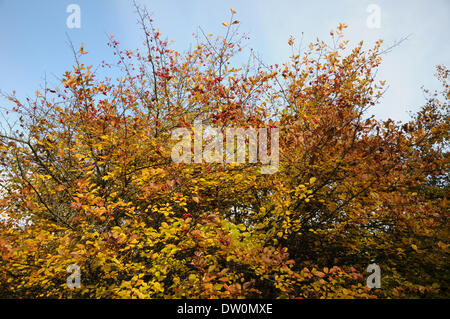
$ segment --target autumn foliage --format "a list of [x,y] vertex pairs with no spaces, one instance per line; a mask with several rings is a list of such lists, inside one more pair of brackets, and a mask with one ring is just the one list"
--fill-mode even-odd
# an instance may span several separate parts
[[[47,298],[395,298],[449,297],[448,253],[449,230],[447,200],[448,190],[449,70],[442,66],[437,69],[443,92],[429,93],[425,106],[406,123],[375,120],[369,113],[382,96],[385,85],[374,80],[383,52],[381,40],[368,50],[361,43],[351,48],[343,36],[342,23],[327,42],[318,41],[299,51],[295,39],[288,40],[293,52],[288,62],[271,66],[252,55],[247,62],[234,11],[222,37],[199,33],[196,46],[184,53],[174,50],[154,26],[144,8],[138,14],[145,39],[142,50],[124,50],[112,35],[108,43],[118,60],[111,64],[104,61],[97,72],[81,63],[88,47],[76,51],[74,68],[63,75],[60,86],[39,91],[34,98],[21,101],[12,94],[7,96],[13,108],[1,110],[11,125],[1,132],[0,145],[0,297]],[[179,126],[191,129],[195,120],[201,119],[204,126],[249,128],[279,127],[280,165],[276,174],[261,174],[259,163],[173,163],[171,131]],[[368,289],[366,267],[376,262],[382,270],[382,289]],[[66,288],[67,265],[76,264],[81,268],[81,289]]]

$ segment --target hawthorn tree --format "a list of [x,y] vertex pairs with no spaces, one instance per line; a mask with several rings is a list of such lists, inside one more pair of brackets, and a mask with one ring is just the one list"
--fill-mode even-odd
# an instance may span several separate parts
[[[449,229],[447,220],[449,100],[448,68],[438,66],[438,77],[444,86],[442,92],[430,93],[427,103],[409,122],[379,121],[370,116],[368,110],[377,104],[384,90],[384,82],[377,83],[374,78],[383,53],[381,40],[369,51],[360,43],[351,50],[343,36],[344,23],[331,33],[331,44],[318,40],[303,51],[295,49],[295,39],[288,39],[293,54],[285,64],[267,66],[252,54],[247,64],[236,63],[246,37],[239,34],[234,9],[229,22],[224,22],[226,35],[198,34],[195,48],[183,53],[174,50],[155,27],[146,10],[138,7],[140,25],[145,38],[142,50],[123,50],[111,35],[108,43],[118,60],[112,64],[102,61],[101,66],[119,77],[102,79],[83,63],[84,48],[75,51],[75,66],[62,77],[60,86],[37,92],[34,100],[20,101],[14,94],[6,95],[13,105],[6,115],[9,125],[0,135],[1,196],[0,201],[0,297],[34,298],[298,298],[448,297],[448,247]],[[231,128],[279,128],[279,172],[261,175],[261,163],[175,163],[170,157],[175,141],[170,137],[174,129],[183,127],[193,131],[193,123],[201,120],[204,127]],[[381,290],[366,287],[367,265],[375,262],[382,268]],[[81,268],[81,289],[68,289],[66,268],[73,263]]]

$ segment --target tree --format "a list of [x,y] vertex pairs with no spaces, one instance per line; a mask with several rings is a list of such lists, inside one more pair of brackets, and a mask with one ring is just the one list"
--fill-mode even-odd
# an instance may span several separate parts
[[[365,50],[362,42],[350,51],[343,35],[344,23],[331,33],[333,45],[320,41],[311,44],[305,52],[296,52],[294,38],[287,43],[293,48],[290,60],[282,65],[268,66],[252,55],[247,65],[235,64],[246,36],[239,36],[233,10],[224,37],[201,34],[197,37],[198,45],[186,53],[177,52],[162,38],[145,9],[138,8],[139,20],[145,38],[143,50],[123,50],[111,35],[108,44],[118,58],[114,64],[102,63],[103,68],[118,67],[121,76],[102,80],[81,62],[85,48],[76,51],[74,69],[65,73],[59,87],[37,92],[35,100],[20,101],[13,95],[7,95],[13,104],[10,120],[18,119],[18,125],[2,132],[0,142],[0,166],[2,177],[0,237],[0,293],[2,297],[179,298],[217,298],[242,297],[300,298],[448,297],[448,276],[446,272],[449,230],[447,220],[448,166],[448,69],[438,67],[438,76],[443,84],[442,98],[432,94],[423,109],[406,124],[376,120],[366,114],[382,96],[384,83],[376,83],[374,77],[383,53],[380,40],[371,50]],[[200,120],[205,128],[279,128],[279,170],[273,174],[261,174],[261,163],[175,163],[170,156],[177,141],[171,138],[174,129],[183,127],[193,132],[193,123]],[[365,286],[365,269],[373,261],[382,268],[382,289],[372,290]],[[67,267],[72,263],[81,268],[81,289],[67,289]]]

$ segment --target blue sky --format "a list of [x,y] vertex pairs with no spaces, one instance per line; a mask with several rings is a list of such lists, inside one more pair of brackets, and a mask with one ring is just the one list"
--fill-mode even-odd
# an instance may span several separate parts
[[[368,46],[381,37],[387,46],[408,35],[409,39],[385,56],[378,74],[379,80],[386,80],[390,87],[381,103],[371,111],[379,118],[392,118],[396,120],[408,120],[408,111],[416,111],[424,102],[421,86],[432,89],[440,88],[434,77],[436,64],[443,64],[450,68],[450,44],[448,32],[450,28],[450,0],[421,1],[407,0],[386,1],[364,0],[320,0],[312,1],[276,0],[232,0],[224,1],[138,0],[138,4],[145,4],[154,17],[156,25],[167,39],[176,39],[175,48],[185,51],[194,41],[192,35],[200,26],[208,33],[220,33],[224,31],[221,21],[228,20],[231,6],[238,12],[236,18],[241,21],[240,30],[251,37],[247,45],[255,50],[267,63],[279,63],[286,60],[290,51],[287,42],[290,35],[298,38],[303,33],[303,42],[307,43],[318,37],[327,41],[330,29],[335,29],[339,22],[348,23],[346,37],[354,44],[363,39]],[[71,68],[74,59],[66,38],[68,34],[77,49],[82,41],[88,54],[83,57],[82,63],[97,65],[104,59],[112,61],[112,52],[106,45],[106,34],[114,33],[124,49],[133,49],[140,46],[142,38],[136,23],[136,15],[130,0],[0,0],[0,90],[7,92],[16,90],[18,96],[32,95],[43,83],[45,75],[49,83],[56,85],[58,77]],[[66,11],[67,6],[72,3],[81,6],[81,29],[68,29],[66,20],[69,15]],[[365,10],[372,3],[380,8],[380,28],[368,28],[366,21],[370,13]]]

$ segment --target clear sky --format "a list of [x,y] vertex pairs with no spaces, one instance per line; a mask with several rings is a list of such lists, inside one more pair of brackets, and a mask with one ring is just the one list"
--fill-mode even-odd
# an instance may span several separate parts
[[[362,40],[369,45],[381,37],[387,46],[408,35],[409,39],[384,57],[384,61],[378,74],[379,80],[386,80],[390,87],[382,102],[371,111],[379,118],[408,119],[408,111],[416,111],[425,101],[420,87],[432,89],[440,88],[434,77],[436,64],[443,64],[450,68],[450,0],[398,0],[392,1],[370,0],[229,0],[225,1],[203,0],[159,0],[136,0],[140,4],[145,4],[153,15],[156,25],[167,39],[176,39],[176,49],[185,50],[194,42],[192,35],[200,26],[208,33],[218,34],[224,30],[221,21],[228,20],[231,6],[237,11],[237,19],[241,21],[240,30],[250,36],[248,47],[255,49],[267,63],[279,63],[285,61],[290,52],[287,42],[290,35],[298,38],[303,33],[303,42],[309,42],[317,37],[327,40],[331,29],[335,29],[339,22],[348,23],[346,36],[353,44]],[[16,90],[18,96],[32,95],[42,84],[45,75],[49,83],[57,84],[57,78],[70,69],[74,60],[67,39],[67,33],[77,49],[83,41],[88,55],[83,56],[82,63],[98,65],[102,59],[112,61],[112,52],[106,45],[106,34],[114,33],[124,49],[134,49],[140,46],[141,38],[131,0],[0,0],[0,90],[8,92]],[[66,22],[68,15],[66,9],[69,4],[78,4],[81,9],[81,28],[68,29]],[[374,11],[366,11],[371,4],[380,10],[379,29],[367,22],[368,17],[373,17]]]

